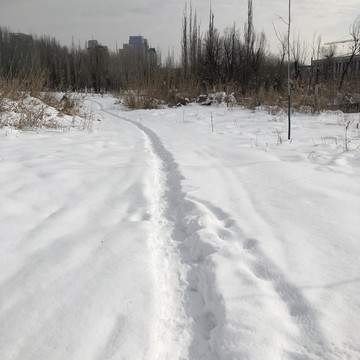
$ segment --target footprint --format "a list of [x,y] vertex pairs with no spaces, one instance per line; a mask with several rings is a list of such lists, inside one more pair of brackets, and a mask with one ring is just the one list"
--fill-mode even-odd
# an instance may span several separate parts
[[248,250],[252,250],[252,251],[257,249],[257,240],[253,239],[248,239],[244,242],[243,249]]

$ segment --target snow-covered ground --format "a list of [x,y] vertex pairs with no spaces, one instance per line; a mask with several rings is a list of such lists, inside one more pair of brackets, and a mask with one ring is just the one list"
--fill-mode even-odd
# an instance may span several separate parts
[[184,108],[134,111],[127,111],[110,97],[89,97],[85,103],[101,121],[94,121],[91,131],[71,131],[46,130],[17,132],[6,127],[0,129],[0,359],[36,360],[175,359],[237,359],[241,360],[360,359],[360,186],[359,114],[293,115],[292,142],[287,141],[287,114],[271,115],[266,112],[214,106],[190,105]]

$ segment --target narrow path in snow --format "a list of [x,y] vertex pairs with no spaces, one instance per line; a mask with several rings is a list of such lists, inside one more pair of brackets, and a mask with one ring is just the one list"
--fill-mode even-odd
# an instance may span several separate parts
[[[159,140],[154,133],[135,122],[122,118],[137,127],[142,133],[144,139],[145,151],[151,156],[153,169],[153,186],[148,192],[151,199],[150,219],[153,224],[153,231],[150,242],[156,273],[158,299],[156,299],[159,309],[159,316],[155,330],[157,339],[155,359],[188,359],[187,351],[191,338],[191,333],[183,304],[185,295],[183,283],[187,271],[186,264],[183,263],[174,238],[174,230],[177,220],[177,216],[173,216],[171,209],[177,204],[180,192],[179,173],[169,164],[170,154],[166,153]],[[173,197],[171,203],[169,197],[170,192]]]
[[102,103],[94,101],[100,108],[101,112],[131,124],[136,128],[143,140],[145,155],[150,158],[152,169],[152,178],[147,182],[151,185],[145,191],[151,205],[148,210],[149,220],[152,225],[152,231],[148,240],[151,252],[149,256],[152,260],[154,268],[155,297],[154,301],[157,305],[157,317],[154,321],[152,332],[156,335],[153,358],[157,360],[170,359],[189,359],[188,350],[193,337],[191,319],[186,312],[184,304],[186,300],[186,279],[188,265],[184,262],[176,238],[176,230],[180,217],[180,202],[183,197],[180,184],[180,175],[176,165],[171,156],[162,145],[160,140],[154,132],[138,123],[124,117],[120,117],[118,113],[105,108]]
[[[140,129],[148,139],[145,143],[148,150],[153,156],[155,181],[152,215],[156,230],[152,239],[158,272],[160,290],[161,317],[159,323],[159,342],[163,345],[167,342],[165,349],[171,349],[171,359],[218,359],[217,337],[224,315],[221,303],[221,298],[213,287],[215,278],[208,272],[206,258],[216,251],[211,246],[201,242],[196,233],[202,226],[200,218],[193,218],[189,214],[197,208],[193,202],[186,199],[181,187],[181,175],[172,154],[165,148],[157,134],[150,129],[135,121],[120,117],[124,120],[130,122]],[[158,358],[163,360],[165,354],[159,348]]]

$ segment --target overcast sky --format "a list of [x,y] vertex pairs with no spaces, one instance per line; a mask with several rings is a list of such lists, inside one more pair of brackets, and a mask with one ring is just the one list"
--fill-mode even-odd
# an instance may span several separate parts
[[[150,46],[161,49],[162,57],[165,58],[169,50],[177,56],[180,52],[181,25],[185,1],[171,0],[0,0],[0,26],[8,27],[14,32],[20,32],[39,35],[49,35],[56,38],[62,45],[71,45],[73,38],[75,43],[84,46],[86,40],[95,39],[112,49],[121,48],[123,43],[127,43],[130,35],[142,35],[149,40]],[[321,35],[323,42],[342,40],[349,37],[349,26],[360,13],[360,0],[292,0],[293,35],[299,36],[308,42],[310,47],[313,43],[314,35]],[[280,16],[287,20],[288,8],[288,0],[253,0],[254,27],[256,31],[264,30],[272,52],[278,52],[278,42],[275,36],[273,25],[281,32],[286,32],[286,26],[279,17]],[[213,11],[215,15],[215,26],[222,32],[226,27],[235,25],[242,33],[247,19],[247,0],[211,0]],[[208,25],[208,19],[210,0],[192,0],[193,9],[197,11],[198,18],[201,22],[201,28],[204,33]]]

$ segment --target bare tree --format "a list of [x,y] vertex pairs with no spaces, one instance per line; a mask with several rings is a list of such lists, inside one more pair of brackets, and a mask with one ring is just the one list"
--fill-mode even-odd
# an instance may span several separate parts
[[315,85],[319,84],[318,83],[319,77],[319,70],[318,66],[313,66],[315,60],[319,60],[320,59],[321,51],[321,41],[322,43],[321,35],[316,36],[315,32],[313,39],[312,47],[311,64],[311,74],[309,80],[309,84],[311,87],[314,74],[315,76]]
[[185,4],[185,8],[183,13],[182,32],[181,46],[182,52],[182,67],[185,75],[186,73],[187,75],[188,65],[188,29],[187,31],[188,25],[187,4]]
[[284,34],[279,33],[273,24],[274,31],[277,38],[279,42],[279,51],[281,67],[284,62],[287,52],[287,33],[282,33]]
[[336,53],[336,45],[334,44],[330,44],[330,46],[326,47],[322,47],[321,50],[322,58],[326,60],[322,61],[322,65],[320,70],[319,68],[319,72],[321,69],[321,75],[323,76],[326,81],[336,78],[333,69],[333,58],[335,57]]
[[291,136],[291,96],[290,77],[290,41],[291,21],[291,0],[289,0],[289,4],[288,11],[289,9],[288,18],[288,32],[287,43],[288,63],[288,140],[290,140]]
[[352,46],[351,47],[351,55],[342,74],[341,81],[340,80],[339,91],[342,88],[345,76],[347,73],[351,63],[354,57],[359,51],[360,43],[359,45],[360,37],[360,16],[358,16],[354,21],[350,27],[350,35],[352,36],[353,42]]
[[244,27],[245,54],[243,64],[244,68],[243,69],[243,84],[247,86],[253,74],[252,67],[252,57],[254,53],[254,48],[256,37],[254,30],[253,23],[253,13],[252,0],[248,0],[248,20]]
[[234,25],[231,29],[227,28],[224,33],[223,41],[224,59],[223,58],[224,64],[225,78],[227,82],[233,81],[235,67],[236,55],[237,57],[236,50],[236,34],[235,23]]
[[295,80],[302,80],[301,67],[305,64],[308,53],[308,47],[305,41],[301,41],[300,36],[299,34],[296,39],[294,37],[293,42],[293,44],[291,50],[294,63],[294,68],[295,72],[294,76]]
[[199,41],[198,41],[200,30],[198,27],[197,21],[197,17],[196,10],[193,16],[192,15],[192,9],[191,7],[190,16],[190,27],[189,40],[190,44],[189,49],[190,53],[189,54],[189,58],[191,70],[193,74],[197,71],[198,67],[198,47]]
[[209,19],[209,26],[208,31],[205,36],[204,41],[203,61],[202,68],[203,78],[208,85],[212,86],[219,80],[221,71],[220,68],[222,56],[222,45],[219,34],[218,30],[214,27],[214,14],[211,8],[210,10]]

